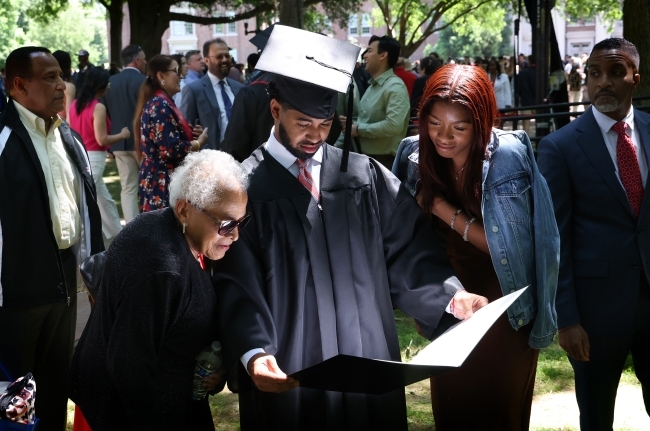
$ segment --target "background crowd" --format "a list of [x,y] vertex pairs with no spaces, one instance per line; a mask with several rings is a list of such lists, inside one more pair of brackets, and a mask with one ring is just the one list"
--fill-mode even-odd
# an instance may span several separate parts
[[[374,397],[341,396],[302,388],[282,371],[288,366],[305,367],[333,353],[318,347],[338,338],[337,352],[397,361],[392,308],[401,308],[416,319],[420,334],[430,339],[492,300],[531,285],[481,342],[463,368],[431,379],[435,429],[528,429],[538,351],[551,343],[556,332],[574,367],[583,430],[611,427],[616,387],[626,355],[631,351],[648,409],[650,308],[646,230],[650,206],[644,198],[650,148],[650,118],[632,107],[631,96],[639,81],[637,49],[624,39],[608,39],[595,46],[590,58],[565,58],[565,82],[572,102],[591,100],[595,106],[539,143],[539,168],[529,139],[530,123],[522,131],[502,130],[502,108],[535,106],[535,58],[441,59],[434,53],[411,64],[394,38],[373,36],[350,73],[355,90],[343,94],[314,77],[288,78],[302,69],[279,73],[255,68],[265,54],[265,43],[242,64],[235,64],[223,39],[208,40],[200,50],[170,56],[145,52],[136,44],[122,50],[123,70],[94,67],[85,49],[73,74],[69,53],[25,46],[11,53],[2,87],[10,94],[0,121],[0,202],[12,202],[12,210],[2,209],[0,323],[25,327],[10,345],[0,339],[0,361],[17,373],[33,369],[39,383],[41,430],[61,429],[68,394],[80,406],[94,430],[133,427],[212,429],[207,403],[186,401],[196,353],[218,337],[223,338],[226,365],[238,369],[241,407],[243,429],[317,429],[327,421],[354,429],[375,429],[382,423],[399,430],[406,426],[403,393]],[[105,281],[74,359],[69,391],[66,381],[72,360],[77,264],[107,248]],[[103,179],[107,157],[114,157],[119,172],[124,224]],[[346,126],[351,130],[353,152],[347,175],[338,172]],[[333,314],[323,312],[323,278],[327,283]],[[224,386],[222,373],[205,383],[213,392]],[[363,280],[345,280],[331,268],[338,266]],[[363,341],[355,347],[341,327],[343,323]],[[53,252],[44,257],[33,245],[45,243]],[[27,262],[42,261],[42,271],[31,271]],[[332,207],[348,215],[344,222],[330,212]],[[130,387],[140,375],[146,390]],[[315,228],[304,234],[302,216]],[[409,122],[417,125],[416,135],[408,137]],[[325,327],[332,321],[340,326],[331,333]],[[585,150],[594,141],[603,148]],[[137,296],[126,287],[137,283]],[[123,418],[112,414],[125,406]],[[355,290],[357,299],[342,297]]]

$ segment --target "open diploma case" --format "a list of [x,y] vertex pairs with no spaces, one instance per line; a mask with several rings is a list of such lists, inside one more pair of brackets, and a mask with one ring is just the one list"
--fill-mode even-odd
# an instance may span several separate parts
[[452,327],[428,345],[409,363],[364,358],[341,354],[290,375],[293,379],[297,379],[302,387],[341,392],[363,393],[379,395],[401,388],[454,368],[460,367],[480,340],[499,317],[529,287],[526,287],[499,299],[478,310],[470,319],[462,321]]

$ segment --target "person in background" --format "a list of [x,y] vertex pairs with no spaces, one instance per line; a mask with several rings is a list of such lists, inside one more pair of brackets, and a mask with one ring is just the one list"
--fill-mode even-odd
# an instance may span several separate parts
[[232,105],[239,90],[244,87],[241,83],[228,77],[231,67],[231,58],[228,47],[222,39],[213,39],[206,42],[203,47],[203,55],[209,70],[205,76],[199,80],[187,84],[183,91],[182,103],[180,107],[186,119],[192,124],[198,120],[201,125],[211,130],[206,148],[219,149],[232,114]]
[[186,75],[187,77],[188,69],[187,62],[185,56],[181,54],[174,54],[170,56],[180,65],[179,74],[181,79],[180,86],[181,90],[172,97],[177,107],[180,107],[182,102],[182,91],[185,85],[186,85],[185,80]]
[[[481,68],[473,66],[445,65],[428,80],[419,117],[419,145],[412,145],[418,138],[407,138],[401,145],[410,147],[410,152],[397,160],[393,171],[409,184],[420,183],[415,196],[425,212],[433,215],[438,232],[446,239],[448,255],[463,286],[470,292],[487,297],[490,302],[524,287],[530,286],[488,331],[460,368],[431,378],[431,398],[436,431],[481,430],[519,431],[528,430],[539,349],[547,347],[552,343],[557,327],[554,301],[558,278],[560,242],[549,189],[536,164],[530,141],[524,131],[506,132],[493,128],[500,120],[492,85]],[[397,166],[399,162],[417,165],[415,170]]]
[[[46,48],[27,46],[12,51],[6,59],[7,89],[11,98],[0,120],[0,243],[4,251],[0,257],[1,294],[0,301],[0,361],[14,379],[32,372],[39,388],[35,408],[40,421],[38,431],[62,431],[66,428],[68,375],[73,352],[77,308],[78,264],[90,255],[103,251],[101,216],[95,198],[96,194],[90,166],[80,138],[56,113],[63,111],[65,86],[59,64]],[[0,369],[0,381],[11,380]]]
[[99,100],[109,91],[109,72],[98,68],[91,68],[87,72],[83,85],[77,98],[71,105],[69,120],[71,128],[80,134],[87,151],[97,194],[97,202],[100,210],[102,221],[102,231],[106,249],[121,230],[120,218],[116,205],[109,192],[103,178],[106,162],[106,155],[108,147],[118,142],[129,138],[130,134],[128,127],[123,127],[118,134],[110,135],[111,121],[107,114],[106,106]]
[[407,89],[409,98],[411,97],[413,89],[414,82],[417,78],[410,70],[405,68],[405,65],[408,60],[403,57],[399,57],[397,62],[393,70],[394,74],[398,76],[404,83]]
[[495,58],[491,58],[488,63],[487,68],[488,76],[494,90],[498,110],[499,109],[504,109],[512,106],[512,96],[510,82],[507,74],[502,71],[500,63]]
[[91,68],[96,67],[91,63],[89,61],[89,53],[86,49],[81,49],[78,54],[78,62],[79,60],[78,68],[76,72],[73,77],[74,83],[78,94],[83,84],[85,77],[86,72]]
[[110,64],[109,71],[109,75],[112,76],[121,72],[121,71],[117,65],[116,63],[112,62]]
[[648,173],[648,157],[650,153],[650,115],[632,107],[632,98],[641,81],[639,69],[641,59],[637,48],[626,39],[610,38],[596,43],[589,57],[588,86],[591,107],[569,124],[543,138],[538,145],[538,159],[540,170],[547,180],[553,199],[561,241],[561,253],[559,283],[556,301],[559,331],[559,344],[567,353],[575,375],[576,397],[580,412],[581,430],[612,430],[617,390],[626,359],[631,352],[636,375],[641,384],[646,412],[650,412],[650,247],[650,200],[645,192],[649,190]]
[[128,223],[139,214],[138,201],[138,178],[140,166],[134,141],[135,135],[139,132],[139,128],[132,128],[136,105],[142,84],[146,80],[145,73],[147,63],[145,53],[140,46],[133,44],[125,47],[120,54],[124,68],[122,72],[110,77],[110,88],[102,100],[107,109],[111,122],[110,135],[117,135],[126,127],[131,133],[129,137],[117,141],[111,147],[111,151],[114,155],[120,179],[121,193],[120,191],[121,205],[125,222]]
[[[567,78],[569,89],[569,103],[576,103],[581,102],[582,96],[582,83],[583,79],[582,74],[579,70],[577,64],[573,64]],[[571,112],[577,112],[580,105],[576,105],[570,107]]]
[[518,73],[527,68],[529,65],[527,57],[522,53],[520,53],[518,57],[518,66],[519,68]]
[[3,69],[0,69],[0,112],[4,111],[7,101],[7,95],[5,79],[5,68],[1,68]]
[[[93,431],[136,430],[175,430],[214,431],[214,426],[207,397],[199,401],[192,401],[192,381],[198,353],[218,338],[217,327],[217,294],[210,281],[213,263],[223,257],[250,218],[246,212],[248,179],[241,167],[226,153],[209,150],[188,155],[172,176],[169,187],[171,208],[144,214],[125,227],[106,254],[106,259],[98,297],[74,355],[70,383],[70,397],[80,409]],[[203,385],[210,391],[220,390],[224,387],[223,368],[203,379]]]
[[64,93],[65,97],[64,104],[64,110],[59,113],[60,117],[67,120],[69,117],[70,106],[76,97],[76,88],[72,80],[72,71],[71,58],[68,52],[58,50],[51,54],[57,59],[62,71],[62,78],[65,83],[65,89]]
[[[523,109],[518,112],[522,115],[531,115],[535,113],[535,110],[525,109],[528,106],[532,106],[536,105],[536,77],[537,71],[534,57],[531,53],[525,67],[520,70],[518,77],[518,83],[520,91],[519,95],[520,99],[519,104]],[[525,132],[530,136],[532,131],[531,120],[522,120],[523,126]]]
[[185,55],[187,63],[188,70],[187,74],[184,78],[184,84],[187,85],[198,80],[203,76],[203,72],[206,64],[204,60],[203,56],[200,51],[196,50],[189,50]]
[[257,76],[261,74],[261,71],[255,70],[255,67],[259,59],[260,55],[259,53],[252,53],[247,57],[246,80],[245,84],[247,85],[256,80]]
[[[366,154],[378,161],[390,170],[400,141],[406,136],[409,120],[410,106],[408,92],[402,80],[395,75],[393,68],[398,60],[400,48],[399,42],[387,36],[378,37],[374,35],[363,57],[366,63],[366,71],[371,75],[370,86],[365,92],[360,101],[358,121],[352,125],[352,137],[358,136],[362,153]],[[342,127],[345,131],[345,116],[341,116]]]
[[417,116],[420,100],[425,88],[427,81],[434,72],[442,66],[442,60],[432,56],[427,56],[420,60],[418,72],[420,76],[416,79],[413,85],[413,92],[410,100],[411,112],[411,116]]
[[232,66],[228,75],[229,78],[234,80],[243,84],[245,84],[245,81],[243,73],[243,69],[244,65],[240,63],[235,63],[235,59],[232,59]]
[[136,106],[133,128],[137,133],[133,142],[143,155],[139,176],[139,205],[141,213],[169,207],[169,179],[172,172],[191,151],[198,151],[206,144],[208,128],[202,129],[200,125],[196,125],[192,128],[171,99],[180,89],[179,64],[172,58],[165,55],[155,55],[148,64],[146,78],[142,85]]

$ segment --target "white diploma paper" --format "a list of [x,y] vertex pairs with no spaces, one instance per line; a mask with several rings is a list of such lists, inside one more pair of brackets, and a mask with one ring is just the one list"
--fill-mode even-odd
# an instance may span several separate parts
[[467,320],[462,321],[452,327],[427,346],[413,358],[410,364],[439,366],[460,367],[464,361],[493,324],[507,309],[528,287],[526,287],[492,302],[477,311]]

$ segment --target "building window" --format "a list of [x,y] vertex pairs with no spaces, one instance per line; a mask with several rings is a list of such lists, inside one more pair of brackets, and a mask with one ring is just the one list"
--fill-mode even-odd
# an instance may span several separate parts
[[371,28],[370,15],[368,14],[362,14],[361,23],[361,34],[364,35],[369,35],[370,33]]
[[194,24],[192,23],[173,21],[171,25],[172,31],[172,35],[177,37],[181,37],[190,35],[194,35]]
[[[227,26],[227,33],[230,34],[235,34],[237,33],[236,26],[236,22],[229,22]],[[227,12],[227,16],[229,17],[233,17],[235,16],[235,12]]]
[[359,15],[355,14],[354,15],[350,15],[348,24],[349,34],[355,36],[359,34],[358,29],[358,16]]
[[[225,26],[225,24],[221,23],[223,24],[215,24],[214,27],[214,34],[224,34]],[[223,16],[222,12],[216,12],[215,17],[221,17]]]

